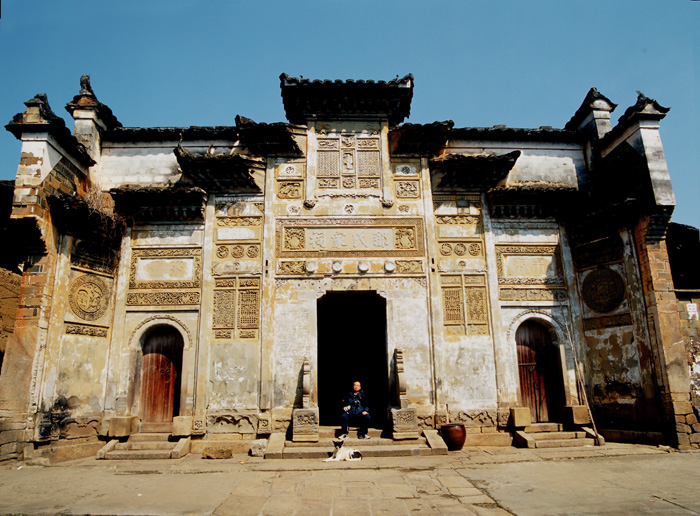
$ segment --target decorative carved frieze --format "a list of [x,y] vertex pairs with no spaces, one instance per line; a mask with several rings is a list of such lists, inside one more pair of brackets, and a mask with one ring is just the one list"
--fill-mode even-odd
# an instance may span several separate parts
[[66,323],[65,328],[65,333],[72,335],[81,335],[95,337],[100,337],[102,338],[107,337],[109,329],[108,327],[97,326],[81,324],[71,323]]
[[440,215],[435,217],[436,222],[437,224],[454,225],[479,225],[480,221],[480,216],[476,215]]
[[214,328],[235,328],[236,306],[236,290],[214,290],[213,321],[212,323]]
[[262,225],[262,217],[242,216],[244,217],[217,217],[216,222],[218,227],[246,227],[253,226],[253,227]]
[[141,321],[137,327],[132,332],[128,341],[133,342],[137,334],[142,327],[154,321],[170,321],[175,324],[178,328],[186,333],[187,337],[187,342],[193,342],[192,335],[187,325],[183,321],[176,317],[168,314],[159,314],[147,318]]
[[583,327],[584,331],[596,330],[615,327],[628,326],[633,324],[632,318],[630,313],[623,313],[614,315],[583,319]]
[[481,242],[470,242],[467,241],[463,242],[443,242],[439,243],[439,249],[442,256],[454,256],[470,258],[482,256],[483,251]]
[[200,292],[177,292],[169,291],[167,292],[131,292],[127,293],[126,304],[130,306],[151,306],[174,305],[200,305]]
[[499,299],[505,301],[565,301],[567,298],[567,293],[565,289],[545,288],[513,288],[501,287],[499,290]]
[[111,293],[107,284],[101,277],[90,274],[84,274],[75,279],[71,284],[69,290],[69,305],[73,313],[80,318],[89,321],[95,321],[101,318],[107,310]]
[[[238,338],[257,338],[257,330],[260,326],[260,278],[253,278],[239,277],[235,278],[217,280],[214,295],[213,325],[214,329],[226,328],[239,331]],[[223,290],[218,287],[225,287]]]
[[[181,248],[173,248],[165,249],[159,248],[157,249],[133,249],[130,269],[129,284],[129,289],[187,289],[200,287],[202,266],[201,255],[201,249]],[[165,276],[186,276],[191,275],[191,279],[161,279]],[[146,280],[138,278],[142,273],[160,279]],[[186,262],[192,262],[191,269],[188,271],[189,264]]]
[[217,339],[230,339],[232,336],[232,331],[230,330],[215,330],[214,333],[214,338]]
[[461,286],[457,288],[451,288],[443,287],[442,291],[443,295],[443,321],[444,325],[464,325],[464,318],[462,294]]
[[443,303],[443,322],[445,333],[452,335],[463,335],[467,332],[471,335],[489,335],[488,301],[485,276],[481,274],[471,274],[469,275],[441,275],[441,279]]
[[84,240],[76,243],[71,253],[70,261],[72,266],[86,269],[110,275],[113,274],[118,262],[116,253],[107,246],[97,246],[92,242]]

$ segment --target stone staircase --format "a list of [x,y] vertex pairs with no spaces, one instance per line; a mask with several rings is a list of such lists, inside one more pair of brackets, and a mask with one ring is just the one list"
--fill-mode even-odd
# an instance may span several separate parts
[[[344,446],[359,450],[364,458],[377,457],[422,456],[428,455],[447,454],[447,447],[435,430],[425,430],[419,439],[395,440],[382,436],[382,429],[369,429],[370,440],[362,440],[355,437],[356,433],[351,433],[349,438],[344,441]],[[286,440],[284,434],[272,434],[269,440],[265,458],[304,459],[325,459],[331,456],[335,448],[335,442],[339,441],[337,427],[320,427],[319,432],[319,442],[294,442]]]
[[126,442],[122,442],[117,439],[110,440],[97,454],[97,459],[120,460],[176,459],[189,454],[191,442],[189,437],[173,441],[170,433],[138,433],[130,436]]
[[[514,442],[515,446],[525,448],[553,448],[570,447],[595,446],[595,435],[593,431],[587,427],[575,426],[571,428],[565,428],[563,424],[546,422],[548,423],[533,423],[521,429],[514,432]],[[599,435],[600,445],[604,444],[604,438]]]

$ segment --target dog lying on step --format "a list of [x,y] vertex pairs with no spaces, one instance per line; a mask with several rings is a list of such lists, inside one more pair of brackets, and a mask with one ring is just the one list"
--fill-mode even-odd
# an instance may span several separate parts
[[343,441],[335,442],[335,449],[331,457],[323,460],[324,462],[335,461],[358,461],[362,459],[362,454],[358,450],[343,446],[344,442]]

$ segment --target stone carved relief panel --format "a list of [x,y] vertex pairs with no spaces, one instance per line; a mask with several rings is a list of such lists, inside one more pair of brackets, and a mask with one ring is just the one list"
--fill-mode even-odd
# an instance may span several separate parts
[[582,297],[587,306],[592,310],[599,313],[608,313],[617,309],[625,299],[626,291],[624,279],[617,271],[607,267],[600,267],[589,272],[584,279],[582,285]]
[[397,257],[423,256],[425,251],[423,241],[423,219],[403,219],[379,218],[366,219],[344,218],[317,218],[315,219],[281,219],[277,221],[276,234],[276,243],[277,255],[281,258],[374,256]]
[[227,339],[236,336],[240,339],[252,339],[257,338],[260,325],[260,278],[238,277],[234,278],[219,279],[215,281],[213,318],[214,338],[219,339]]
[[567,298],[559,251],[559,247],[555,245],[496,245],[496,256],[499,287],[499,299],[506,301],[561,301]]
[[73,267],[81,268],[112,275],[116,268],[118,261],[116,252],[108,248],[96,246],[94,243],[87,241],[75,241],[71,253],[70,261]]
[[396,196],[397,198],[416,199],[420,198],[420,183],[417,181],[397,181],[395,184]]
[[202,266],[201,257],[201,249],[183,248],[164,249],[132,249],[132,260],[130,268],[129,289],[187,289],[200,287]]
[[452,335],[489,335],[489,312],[485,276],[481,274],[473,274],[471,275],[441,275],[440,279],[443,303],[443,324],[445,333]]
[[278,195],[277,193],[279,199],[299,199],[302,197],[303,185],[303,181],[279,181],[278,184]]
[[438,241],[440,254],[445,257],[476,258],[483,256],[483,245],[481,241],[473,242],[475,241]]
[[96,275],[90,274],[83,274],[74,279],[70,285],[69,290],[69,305],[74,315],[81,319],[88,321],[95,321],[100,319],[105,313],[109,305],[109,300],[111,296],[111,291],[104,279]]
[[316,184],[317,188],[325,190],[337,190],[341,193],[351,190],[378,190],[381,185],[381,150],[380,140],[375,130],[343,131],[338,132],[331,130],[325,131],[319,126],[319,137],[317,141],[317,157]]

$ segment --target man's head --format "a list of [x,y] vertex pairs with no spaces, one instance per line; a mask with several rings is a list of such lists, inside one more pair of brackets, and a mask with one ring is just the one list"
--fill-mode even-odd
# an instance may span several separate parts
[[361,384],[359,381],[355,381],[353,384],[353,391],[355,392],[359,392],[361,389]]

